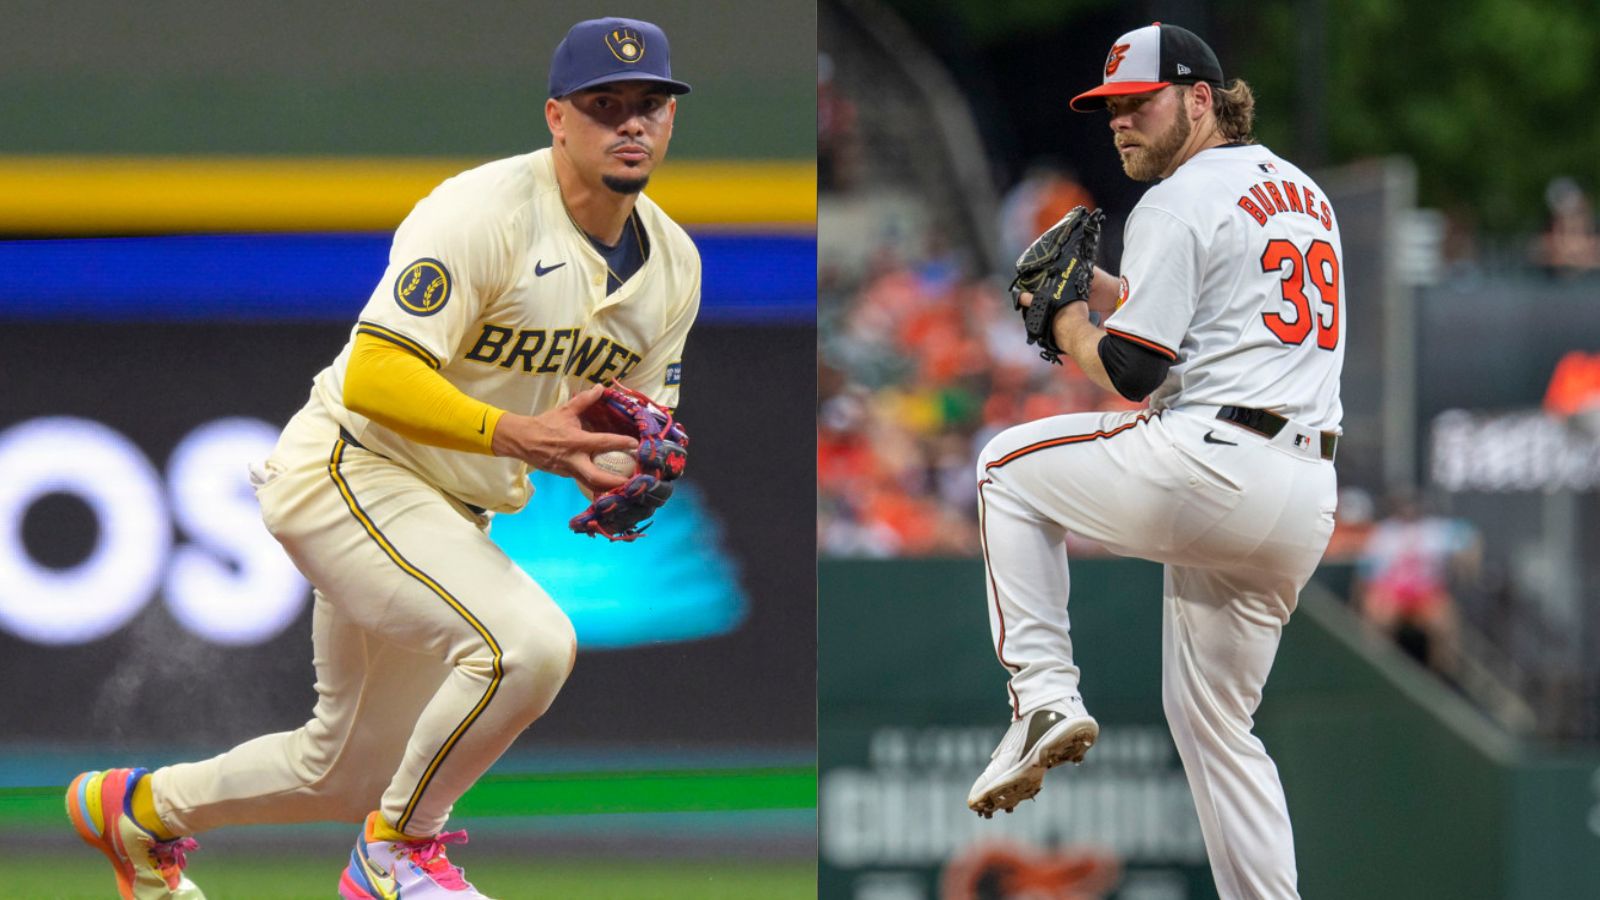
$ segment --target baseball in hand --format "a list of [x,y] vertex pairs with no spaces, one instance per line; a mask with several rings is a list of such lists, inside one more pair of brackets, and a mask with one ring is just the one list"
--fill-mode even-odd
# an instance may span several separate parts
[[637,469],[637,461],[634,455],[626,451],[615,450],[599,453],[592,457],[594,464],[602,470],[625,478],[633,476]]

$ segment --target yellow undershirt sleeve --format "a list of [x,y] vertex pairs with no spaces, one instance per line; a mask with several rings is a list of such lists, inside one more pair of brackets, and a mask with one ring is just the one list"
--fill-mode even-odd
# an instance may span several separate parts
[[414,441],[432,446],[490,455],[495,426],[505,411],[466,395],[413,352],[389,340],[364,332],[357,334],[344,379],[343,400],[347,409],[373,420]]

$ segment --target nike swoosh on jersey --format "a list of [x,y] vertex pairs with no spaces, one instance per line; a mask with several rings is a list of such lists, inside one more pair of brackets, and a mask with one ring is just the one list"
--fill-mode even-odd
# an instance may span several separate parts
[[478,434],[484,434],[485,430],[487,414],[487,410],[484,410],[480,423],[480,426],[478,430]]
[[565,265],[565,262],[560,262],[549,267],[542,267],[542,260],[536,261],[535,270],[536,277],[541,277]]
[[1204,436],[1203,440],[1208,443],[1234,446],[1238,446],[1237,442],[1231,442],[1214,437],[1214,432],[1208,431]]

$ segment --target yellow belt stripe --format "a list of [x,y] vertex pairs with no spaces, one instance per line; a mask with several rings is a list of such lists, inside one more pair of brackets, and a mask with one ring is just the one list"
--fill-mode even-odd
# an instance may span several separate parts
[[483,697],[456,728],[432,759],[411,796],[399,821],[393,824],[396,830],[404,832],[424,791],[450,750],[486,707],[496,692],[502,678],[502,651],[488,630],[445,589],[406,560],[385,537],[360,506],[339,470],[346,441],[342,437],[336,441],[329,465],[330,474],[352,514],[391,560],[403,570],[426,586],[447,603],[485,640],[493,654],[493,677]]
[[[200,231],[392,231],[416,203],[444,179],[486,161],[466,158],[176,157],[0,156],[0,231],[66,235]],[[668,163],[651,180],[649,195],[680,225],[813,231],[816,219],[816,170],[814,162],[681,160]]]

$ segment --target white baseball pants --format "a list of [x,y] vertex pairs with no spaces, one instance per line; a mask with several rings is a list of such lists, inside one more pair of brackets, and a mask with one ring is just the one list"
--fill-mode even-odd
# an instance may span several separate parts
[[161,768],[152,780],[157,811],[169,828],[185,835],[225,825],[330,820],[359,821],[378,808],[392,826],[413,837],[428,837],[441,831],[456,800],[484,773],[521,732],[549,707],[573,666],[577,644],[570,622],[544,591],[487,538],[487,520],[396,463],[349,444],[315,399],[288,424],[267,466],[268,478],[257,489],[265,523],[315,588],[312,633],[318,698],[310,721],[295,731],[259,737],[209,760]]
[[1010,675],[1008,692],[1014,718],[1079,692],[1080,673],[1073,660],[1067,607],[1070,583],[1064,538],[1069,532],[1101,543],[1117,553],[1164,563],[1163,706],[1192,791],[1217,888],[1225,900],[1298,897],[1291,824],[1276,767],[1251,729],[1284,624],[1332,535],[1336,488],[1333,463],[1321,460],[1316,432],[1291,422],[1273,440],[1215,417],[1216,407],[1178,410],[1065,415],[1006,429],[988,444],[978,462],[981,531],[988,578],[990,620],[997,656]]

